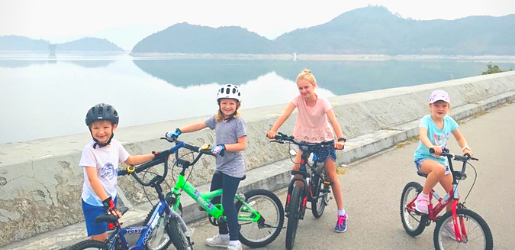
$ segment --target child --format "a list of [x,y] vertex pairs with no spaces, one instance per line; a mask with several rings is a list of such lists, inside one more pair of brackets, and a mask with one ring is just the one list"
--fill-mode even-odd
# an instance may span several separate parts
[[[319,143],[325,141],[334,141],[333,132],[329,125],[329,121],[338,138],[334,144],[334,147],[339,150],[343,149],[346,140],[343,136],[342,130],[336,118],[331,105],[327,99],[319,96],[315,93],[317,82],[310,70],[304,69],[297,77],[297,84],[300,94],[289,103],[284,112],[277,120],[271,129],[267,133],[268,138],[273,139],[281,126],[289,117],[296,107],[298,112],[293,134],[295,139],[313,143]],[[319,157],[318,162],[324,162],[325,168],[329,178],[332,182],[332,188],[338,208],[338,219],[334,231],[340,233],[345,232],[347,228],[347,215],[343,206],[343,197],[336,171],[336,154],[334,149],[324,149],[325,152],[319,152]],[[298,171],[302,153],[300,149],[296,155],[295,163],[293,169]]]
[[105,213],[115,215],[121,218],[122,214],[116,209],[117,197],[117,170],[119,162],[123,162],[133,165],[140,164],[151,160],[160,156],[151,154],[144,155],[132,156],[125,150],[119,141],[113,139],[119,120],[118,114],[114,107],[108,104],[101,103],[92,107],[88,112],[85,120],[92,136],[93,140],[84,146],[79,164],[84,170],[84,179],[82,195],[82,207],[88,235],[92,240],[101,241],[105,241],[107,237],[107,223],[98,223],[94,221],[96,217]]
[[[241,151],[245,149],[247,144],[246,133],[246,125],[238,110],[241,104],[241,96],[237,86],[228,84],[217,91],[217,100],[219,109],[216,115],[211,117],[205,121],[194,123],[167,133],[167,136],[173,139],[177,138],[180,134],[197,131],[208,127],[215,130],[216,134],[216,145],[210,151],[218,155],[216,159],[216,170],[212,178],[211,191],[223,188],[222,199],[222,205],[228,222],[219,224],[219,234],[211,238],[206,239],[206,244],[213,247],[226,247],[230,250],[242,249],[241,243],[238,239],[239,235],[239,227],[234,199],[240,181],[243,177],[245,173],[245,165]],[[220,203],[219,198],[217,200],[213,199],[212,203]],[[223,158],[219,155],[224,152]]]
[[[473,153],[467,144],[465,137],[461,134],[458,128],[458,124],[450,117],[447,114],[450,108],[450,98],[447,92],[443,90],[436,90],[431,93],[429,101],[430,115],[426,115],[421,119],[419,127],[419,136],[420,140],[419,145],[414,154],[414,158],[415,164],[418,170],[427,175],[423,190],[418,196],[415,202],[415,209],[421,213],[428,214],[429,197],[429,193],[434,187],[439,182],[448,194],[452,188],[452,182],[453,180],[446,157],[439,157],[442,152],[442,148],[447,147],[447,142],[452,132],[464,154],[468,154],[473,157]],[[435,150],[434,156],[428,152],[430,147]],[[452,204],[447,205],[447,211],[452,210]],[[451,226],[450,235],[454,235],[454,231]]]

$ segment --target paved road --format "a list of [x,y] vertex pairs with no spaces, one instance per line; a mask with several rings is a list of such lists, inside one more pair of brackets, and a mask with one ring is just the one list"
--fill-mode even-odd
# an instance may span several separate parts
[[[400,145],[377,156],[348,166],[346,174],[339,177],[344,190],[344,205],[349,215],[348,231],[342,234],[337,234],[332,232],[336,219],[336,207],[333,199],[322,218],[315,220],[308,209],[304,220],[299,223],[295,249],[433,249],[433,238],[434,222],[418,237],[411,237],[406,234],[400,221],[399,204],[402,190],[406,183],[413,181],[423,182],[423,178],[417,176],[411,159],[417,144],[412,142],[404,145]],[[467,139],[476,156],[481,161],[473,163],[477,170],[477,181],[466,203],[467,207],[481,215],[489,224],[493,234],[495,249],[515,249],[515,216],[513,212],[515,205],[515,150],[513,146],[515,139],[515,104],[508,104],[495,109],[483,115],[464,122],[460,125],[460,129]],[[204,245],[204,239],[217,233],[217,229],[203,221],[191,225],[196,229],[193,238],[197,250],[212,249]],[[285,249],[285,230],[279,237],[265,249]],[[460,184],[461,196],[465,196],[473,181],[473,171],[468,171],[469,178]],[[449,148],[458,152],[459,148],[453,139]],[[285,190],[280,190],[277,194],[284,203]],[[437,188],[437,192],[443,192],[442,188]]]

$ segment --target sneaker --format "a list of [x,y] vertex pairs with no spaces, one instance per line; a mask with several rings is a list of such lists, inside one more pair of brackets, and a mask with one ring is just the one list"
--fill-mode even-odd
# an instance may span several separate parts
[[336,233],[342,233],[346,231],[347,229],[347,223],[348,215],[346,214],[342,216],[338,216],[338,220],[334,229]]
[[238,246],[231,244],[228,245],[227,250],[242,250],[242,245],[241,242]]
[[210,238],[206,239],[206,243],[208,246],[215,247],[219,247],[226,248],[229,246],[230,240],[228,235],[220,235],[218,234],[212,238]]
[[415,210],[419,212],[419,213],[428,214],[429,212],[428,213],[429,198],[421,193],[420,193],[415,201]]
[[455,225],[451,222],[450,222],[443,226],[442,231],[442,235],[450,238],[454,240],[456,240],[454,226]]

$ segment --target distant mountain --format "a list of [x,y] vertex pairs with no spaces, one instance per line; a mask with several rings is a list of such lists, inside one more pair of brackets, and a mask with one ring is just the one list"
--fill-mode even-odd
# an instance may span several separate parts
[[240,27],[222,27],[217,29],[203,26],[192,25],[185,23],[177,24],[145,38],[134,47],[132,52],[178,53],[241,53],[258,54],[281,53],[328,54],[375,54],[398,55],[511,55],[515,54],[515,14],[500,17],[480,16],[474,16],[453,20],[431,20],[427,21],[407,19],[392,13],[386,7],[378,6],[371,6],[346,12],[324,24],[307,28],[298,29],[280,36],[272,41]]
[[454,20],[432,20],[426,21],[406,19],[391,13],[386,7],[365,7],[346,12],[324,24],[308,28],[300,29],[279,36],[275,41],[277,46],[282,48],[286,52],[332,54],[388,54],[392,55],[405,54],[412,54],[465,55],[482,55],[489,54],[498,55],[515,54],[515,14],[501,17],[475,16]]
[[19,36],[0,36],[0,50],[24,51],[39,51],[44,50],[48,51],[49,42],[44,40],[35,40],[27,37]]
[[260,54],[275,53],[279,52],[275,47],[273,41],[254,33],[240,27],[233,26],[214,28],[203,26],[193,25],[186,23],[179,23],[145,38],[135,45],[132,52],[137,53],[151,53],[155,52],[166,53],[239,53]]
[[65,43],[60,44],[56,44],[56,51],[122,51],[124,50],[106,39],[103,39],[88,37],[77,40]]

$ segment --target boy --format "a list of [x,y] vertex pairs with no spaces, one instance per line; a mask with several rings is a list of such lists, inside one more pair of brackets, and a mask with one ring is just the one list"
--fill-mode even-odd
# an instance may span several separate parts
[[119,120],[118,114],[114,107],[108,104],[101,103],[92,107],[88,112],[85,120],[92,136],[93,140],[84,146],[79,164],[84,170],[84,181],[82,195],[82,207],[88,234],[92,240],[104,242],[107,237],[107,223],[98,223],[94,221],[96,217],[103,214],[109,214],[121,217],[122,215],[116,208],[116,202],[117,192],[116,188],[117,182],[117,170],[119,162],[123,162],[133,165],[141,164],[151,160],[159,156],[151,154],[132,156],[126,151],[119,141],[113,139]]

